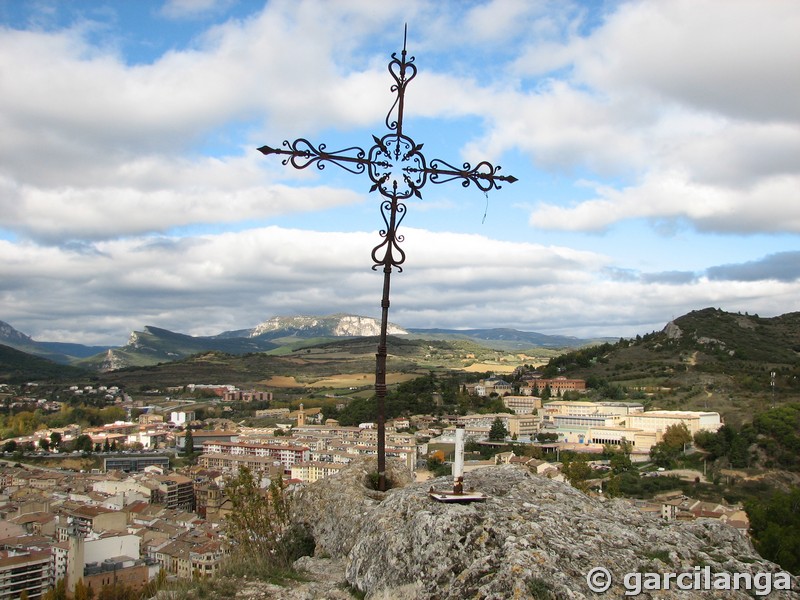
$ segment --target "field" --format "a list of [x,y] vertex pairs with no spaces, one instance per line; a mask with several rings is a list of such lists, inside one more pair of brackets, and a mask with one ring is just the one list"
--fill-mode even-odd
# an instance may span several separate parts
[[[317,380],[309,382],[298,381],[295,376],[274,376],[261,382],[265,386],[273,388],[310,388],[314,389],[325,388],[345,389],[355,387],[373,386],[375,373],[351,373],[349,374],[340,374],[323,377]],[[386,373],[386,383],[390,385],[412,380],[420,375],[416,373]]]

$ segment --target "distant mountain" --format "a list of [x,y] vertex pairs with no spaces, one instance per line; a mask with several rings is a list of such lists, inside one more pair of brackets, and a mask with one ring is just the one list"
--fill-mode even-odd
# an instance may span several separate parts
[[269,351],[279,346],[265,339],[242,337],[205,336],[191,336],[147,325],[143,331],[132,332],[126,345],[119,348],[108,349],[101,353],[79,362],[83,366],[105,371],[131,366],[144,366],[177,360],[202,352],[217,351],[235,355]]
[[42,342],[33,340],[30,336],[20,332],[4,321],[0,321],[0,343],[23,352],[59,363],[70,364],[79,359],[95,355],[108,349],[108,346],[87,346],[74,343],[52,342]]
[[[198,353],[211,351],[237,355],[259,352],[288,353],[299,347],[305,347],[345,338],[373,337],[380,335],[380,322],[374,318],[341,313],[324,316],[284,316],[271,318],[250,329],[228,331],[212,336],[192,336],[149,325],[141,331],[132,332],[126,344],[119,347],[103,347],[55,342],[38,342],[0,321],[0,342],[22,351],[58,362],[76,365],[93,370],[108,371],[133,366],[147,366],[181,359]],[[480,329],[460,330],[438,329],[405,329],[391,322],[386,329],[389,335],[429,341],[466,341],[497,350],[512,351],[536,348],[576,348],[598,341],[565,336],[554,336],[511,329]]]
[[[226,332],[216,337],[229,337],[244,333],[246,337],[279,340],[285,338],[324,338],[376,336],[380,334],[381,322],[373,318],[340,313],[326,316],[305,316],[275,317],[263,322],[252,329],[233,332]],[[408,331],[396,325],[389,323],[386,330],[389,335],[405,335]]]
[[3,343],[34,344],[33,340],[28,336],[20,332],[4,321],[0,321],[0,339]]
[[[342,337],[364,337],[378,335],[380,331],[380,323],[373,318],[342,314],[323,316],[274,317],[253,328],[226,332],[213,336],[190,336],[147,325],[143,331],[132,332],[127,344],[119,348],[110,349],[79,364],[104,371],[133,366],[144,366],[182,359],[201,352],[215,351],[235,355],[272,351],[284,346],[306,342],[321,342]],[[393,325],[388,328],[390,334],[406,334],[405,330]]]
[[58,381],[83,378],[90,374],[82,369],[57,363],[16,349],[6,345],[0,344],[0,382],[17,384],[32,381]]

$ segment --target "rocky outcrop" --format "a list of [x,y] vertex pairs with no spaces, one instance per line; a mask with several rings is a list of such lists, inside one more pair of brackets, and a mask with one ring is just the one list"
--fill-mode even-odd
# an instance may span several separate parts
[[672,340],[681,338],[683,333],[679,326],[673,321],[669,321],[662,331],[668,339]]
[[[393,492],[379,492],[373,488],[370,477],[377,470],[375,459],[357,458],[335,476],[322,479],[300,490],[294,499],[295,520],[306,525],[315,541],[317,555],[346,558],[373,511]],[[396,490],[411,484],[411,475],[402,463],[390,460],[387,463],[387,479]]]
[[[336,314],[322,317],[313,316],[274,317],[258,325],[250,331],[249,337],[256,337],[273,332],[283,332],[287,335],[295,335],[302,334],[302,337],[323,336],[349,337],[375,336],[380,334],[381,322],[373,318],[354,315]],[[386,332],[391,335],[401,335],[409,333],[395,324],[388,323]]]
[[100,371],[105,372],[111,371],[123,368],[127,366],[127,361],[112,349],[107,349],[106,355],[99,368]]
[[34,341],[27,335],[20,332],[4,321],[0,321],[0,343],[8,344],[13,346],[13,344],[26,344]]
[[[627,598],[635,577],[625,585],[625,574],[684,572],[735,573],[778,573],[781,568],[759,557],[748,540],[732,528],[712,520],[687,523],[668,522],[641,513],[627,501],[591,498],[566,484],[537,476],[520,466],[490,467],[467,473],[465,484],[489,495],[485,502],[465,505],[437,503],[426,494],[431,482],[417,484],[408,483],[384,493],[373,492],[367,484],[371,464],[360,461],[335,476],[306,487],[296,498],[297,516],[312,530],[319,555],[346,562],[346,582],[369,598],[424,599],[591,598],[600,597],[589,589],[586,576],[595,568],[606,568],[614,580],[603,598]],[[673,584],[671,591],[644,592],[644,598],[752,598],[746,591],[681,591]],[[769,598],[798,598],[797,593],[777,591]],[[431,483],[446,489],[449,477]],[[797,578],[792,583],[800,590]]]

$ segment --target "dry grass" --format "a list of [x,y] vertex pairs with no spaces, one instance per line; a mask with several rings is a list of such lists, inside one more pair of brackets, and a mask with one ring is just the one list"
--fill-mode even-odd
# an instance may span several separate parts
[[[295,377],[283,376],[275,376],[261,382],[266,386],[278,388],[343,388],[367,386],[374,383],[374,373],[351,373],[327,376],[315,380],[299,382]],[[419,373],[386,373],[387,384],[391,385],[414,379],[419,377]]]

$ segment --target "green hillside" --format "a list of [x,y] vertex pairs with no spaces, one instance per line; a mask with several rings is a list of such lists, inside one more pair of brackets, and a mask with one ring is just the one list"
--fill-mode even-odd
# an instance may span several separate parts
[[35,356],[4,345],[0,344],[0,383],[10,383],[15,384],[33,381],[38,382],[45,382],[68,381],[75,379],[86,379],[90,374],[83,369],[56,363],[41,357]]
[[770,407],[774,399],[778,403],[800,400],[800,312],[770,318],[732,313],[708,308],[689,313],[673,321],[662,331],[636,338],[567,353],[550,361],[547,373],[587,379],[593,387],[609,391],[622,387],[630,394],[646,400],[653,408],[676,409],[680,408],[716,410],[732,423],[749,421],[753,413]]

